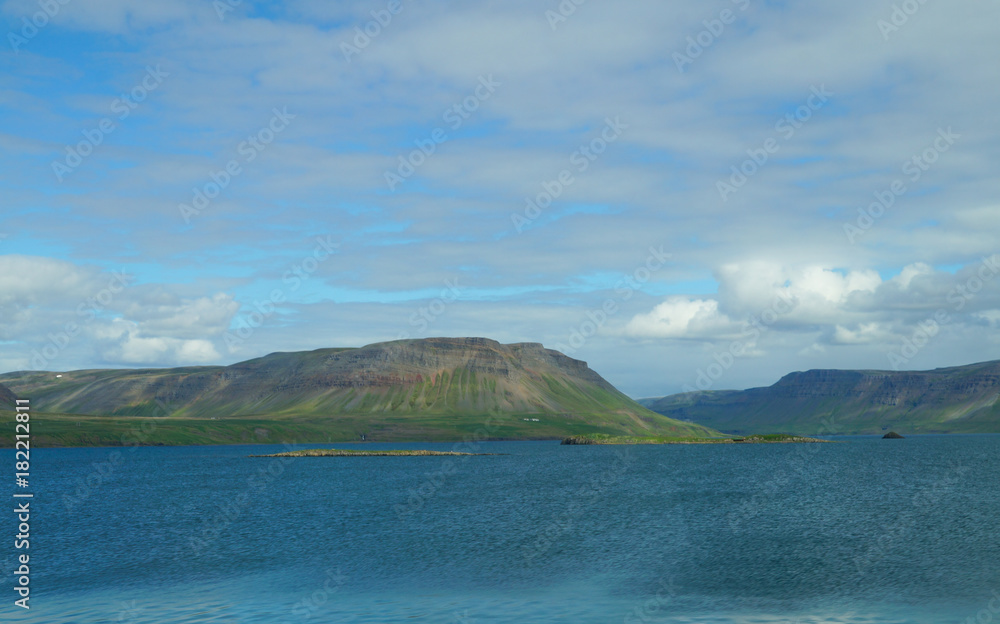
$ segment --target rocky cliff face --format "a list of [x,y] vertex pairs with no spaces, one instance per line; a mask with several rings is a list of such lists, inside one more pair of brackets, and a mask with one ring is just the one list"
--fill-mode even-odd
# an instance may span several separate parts
[[905,432],[1000,432],[1000,362],[988,362],[968,366],[914,372],[814,370],[789,374],[770,387],[740,391],[702,392],[671,396],[645,403],[650,409],[675,418],[688,419],[731,433],[882,433],[892,428]]
[[297,353],[277,353],[224,367],[197,367],[168,369],[71,371],[57,378],[50,373],[16,373],[0,376],[18,392],[31,396],[35,411],[116,416],[248,417],[253,416],[282,417],[396,416],[437,414],[467,418],[482,414],[555,415],[594,427],[613,421],[615,430],[658,431],[675,435],[709,435],[707,429],[677,422],[649,411],[625,396],[584,363],[535,343],[502,344],[486,338],[434,338],[388,342],[348,349],[326,349]]

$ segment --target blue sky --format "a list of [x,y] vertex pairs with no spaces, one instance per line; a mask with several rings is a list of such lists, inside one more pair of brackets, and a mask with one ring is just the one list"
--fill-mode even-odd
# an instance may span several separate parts
[[560,16],[560,2],[221,2],[176,0],[43,3],[17,0],[0,3],[0,333],[0,370],[225,364],[273,352],[433,336],[487,336],[504,342],[537,341],[578,357],[632,396],[767,385],[789,371],[816,368],[924,369],[1000,358],[1000,275],[994,275],[1000,225],[998,159],[997,6],[982,3],[689,1],[607,3],[589,0]]

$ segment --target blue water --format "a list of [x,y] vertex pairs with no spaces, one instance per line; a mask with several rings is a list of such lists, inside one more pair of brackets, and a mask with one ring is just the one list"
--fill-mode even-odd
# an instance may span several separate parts
[[[31,611],[14,608],[11,569],[16,522],[12,513],[0,514],[0,565],[4,574],[0,621],[47,623],[166,623],[429,622],[458,624],[524,622],[775,622],[926,623],[1000,620],[1000,436],[924,436],[897,441],[860,437],[825,445],[578,447],[539,442],[482,444],[480,450],[506,455],[463,458],[409,457],[265,459],[246,455],[284,450],[279,446],[53,449],[32,451]],[[449,444],[369,444],[362,448],[452,448]],[[0,465],[13,467],[13,451],[4,450]]]

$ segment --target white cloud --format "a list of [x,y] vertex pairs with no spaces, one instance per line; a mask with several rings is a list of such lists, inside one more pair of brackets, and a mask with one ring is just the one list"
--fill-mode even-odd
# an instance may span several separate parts
[[671,338],[691,339],[696,338],[723,338],[738,331],[739,326],[725,315],[719,312],[717,300],[691,299],[680,297],[673,297],[653,308],[652,312],[637,315],[628,322],[624,331],[626,335],[640,337]]
[[930,266],[924,263],[915,263],[904,267],[900,274],[894,277],[892,281],[899,284],[902,289],[907,289],[915,277],[931,275],[935,272]]
[[[882,281],[876,271],[863,269],[845,272],[817,266],[791,267],[771,261],[750,261],[724,265],[717,272],[721,309],[735,318],[745,318],[750,315],[760,315],[770,309],[779,310],[783,324],[813,325],[835,323],[851,306],[852,300],[858,296],[875,292]],[[792,302],[792,309],[785,311],[784,301]]]
[[[674,258],[581,350],[597,367],[617,365],[624,385],[673,384],[688,371],[658,369],[662,353],[636,351],[664,341],[693,361],[782,300],[795,304],[776,318],[753,351],[758,368],[733,382],[805,366],[849,365],[881,358],[886,345],[937,309],[952,310],[952,289],[968,280],[980,256],[997,252],[1000,181],[995,174],[1000,88],[989,64],[961,60],[997,58],[999,6],[927,4],[887,43],[876,26],[889,9],[860,1],[754,4],[681,74],[672,60],[720,9],[697,2],[585,3],[553,33],[535,1],[411,3],[349,64],[338,47],[386,3],[372,0],[347,5],[310,0],[265,4],[245,2],[220,21],[210,2],[114,0],[64,5],[50,27],[6,62],[0,100],[16,124],[0,135],[0,166],[7,172],[0,254],[0,339],[9,340],[1,363],[25,361],[68,321],[80,320],[75,307],[104,288],[117,266],[132,265],[140,282],[114,298],[59,357],[67,365],[120,365],[125,357],[154,363],[181,357],[188,343],[198,359],[211,353],[199,339],[216,345],[240,297],[261,297],[310,251],[314,234],[343,233],[342,253],[322,266],[238,352],[248,357],[294,345],[306,348],[389,338],[408,326],[417,304],[349,305],[336,303],[340,291],[376,291],[389,299],[405,291],[438,289],[454,275],[484,298],[474,307],[455,304],[433,324],[436,332],[559,342],[613,291],[592,276],[630,273],[652,243],[670,251]],[[177,205],[237,154],[237,146],[265,124],[272,107],[287,106],[297,119],[189,226],[178,217]],[[570,154],[593,139],[607,116],[621,116],[630,128],[566,188],[530,232],[513,233],[510,216],[570,164]],[[992,282],[955,313],[955,331],[925,350],[929,363],[996,357],[988,311],[1000,307]],[[493,74],[502,84],[394,195],[386,191],[383,174],[444,122],[441,112],[467,98],[478,77]],[[775,133],[775,124],[821,84],[835,94],[725,203],[714,184]],[[118,126],[62,184],[55,182],[50,163],[109,114]],[[124,120],[111,114],[110,102],[158,62],[171,76]],[[898,178],[908,189],[851,245],[842,228]],[[963,137],[913,182],[901,168],[949,125]],[[117,319],[134,324],[128,349],[110,350],[90,334]],[[38,8],[36,0],[17,0],[2,7],[12,29]],[[49,258],[14,261],[12,249]],[[940,267],[971,266],[955,275]],[[62,46],[41,45],[65,34]]]
[[63,301],[66,297],[83,296],[96,289],[99,270],[77,266],[72,263],[51,258],[17,255],[0,255],[0,306],[13,304],[24,306],[46,303],[58,299]]
[[732,340],[735,327],[747,328],[752,319],[763,322],[769,344],[780,345],[785,339],[800,344],[799,349],[815,351],[819,343],[844,346],[875,346],[884,349],[912,333],[915,327],[939,311],[946,312],[954,325],[972,330],[984,320],[991,322],[996,318],[993,308],[1000,300],[1000,277],[984,263],[970,264],[955,275],[934,269],[925,263],[907,265],[892,279],[884,282],[875,271],[862,269],[846,272],[815,266],[788,268],[773,262],[750,261],[725,265],[718,270],[719,284],[717,298],[697,298],[671,297],[648,312],[635,315],[626,325],[626,334],[633,337],[695,339],[719,342]]
[[112,323],[97,331],[95,336],[102,345],[101,354],[105,361],[121,364],[147,366],[203,364],[217,363],[221,356],[215,347],[210,341],[202,339],[192,339],[188,340],[161,336],[146,336],[136,324],[120,319],[115,319]]
[[164,337],[190,339],[200,337],[213,337],[224,333],[239,310],[240,304],[234,300],[233,296],[225,293],[217,293],[211,297],[202,297],[194,300],[182,299],[170,293],[161,290],[131,302],[122,311],[128,318],[138,323],[143,333]]
[[87,367],[98,365],[158,365],[214,362],[221,357],[214,343],[226,330],[241,305],[230,294],[218,293],[210,297],[186,298],[178,293],[184,289],[175,285],[136,285],[135,276],[119,271],[105,271],[64,261],[30,256],[0,256],[0,339],[20,346],[21,357],[13,357],[8,353],[4,359],[10,368],[25,369],[31,368],[66,369],[73,362],[85,362]]
[[890,333],[886,331],[876,322],[869,323],[860,323],[856,329],[852,330],[840,325],[835,326],[831,341],[833,344],[848,345],[862,345],[871,344],[882,341],[890,337]]

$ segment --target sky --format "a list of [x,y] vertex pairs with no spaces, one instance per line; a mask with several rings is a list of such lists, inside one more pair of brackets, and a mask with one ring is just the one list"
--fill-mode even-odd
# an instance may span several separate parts
[[582,360],[631,397],[770,385],[789,372],[819,368],[920,370],[1000,359],[1000,83],[998,79],[1000,4],[967,0],[671,1],[538,0],[498,2],[167,0],[7,0],[0,10],[0,275],[0,371],[228,364],[270,353],[439,336],[486,336],[504,343],[537,342]]

